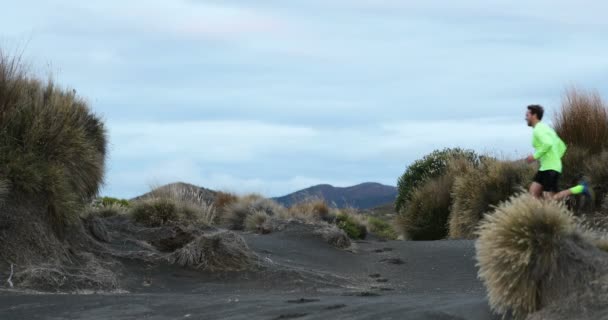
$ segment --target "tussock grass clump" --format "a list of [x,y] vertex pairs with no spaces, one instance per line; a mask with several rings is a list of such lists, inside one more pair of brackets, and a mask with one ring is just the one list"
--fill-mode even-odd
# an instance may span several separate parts
[[329,207],[325,201],[321,199],[312,199],[305,201],[301,201],[289,207],[288,212],[288,216],[285,218],[292,218],[312,223],[322,221],[331,222],[334,218]]
[[283,216],[287,210],[283,206],[272,200],[264,198],[259,195],[249,195],[240,198],[235,202],[227,206],[224,211],[224,215],[222,218],[224,226],[225,224],[229,229],[236,230],[244,230],[245,226],[245,221],[249,215],[260,212],[266,214],[271,217]]
[[508,199],[532,180],[535,171],[533,167],[521,161],[502,161],[491,159],[485,159],[479,169],[471,171],[467,174],[457,177],[452,190],[453,204],[449,220],[449,236],[456,239],[463,238],[471,239],[475,237],[474,231],[484,214],[492,209],[492,207]]
[[43,198],[47,203],[43,212],[53,225],[56,232],[62,232],[64,227],[77,219],[85,203],[97,194],[103,181],[107,141],[105,128],[100,118],[93,113],[85,100],[77,96],[73,90],[66,90],[58,87],[52,81],[42,82],[31,77],[25,73],[18,59],[10,59],[0,52],[0,129],[0,175],[11,185],[12,195],[24,201],[34,198]]
[[344,249],[350,247],[352,243],[350,238],[343,229],[338,228],[336,225],[326,224],[321,224],[320,228],[318,228],[313,232],[318,235],[321,235],[324,240],[331,245],[337,248]]
[[183,247],[177,250],[168,257],[169,262],[181,265],[212,272],[221,271],[242,271],[251,268],[255,263],[255,254],[251,251],[242,237],[233,232],[227,231],[220,231],[212,233],[201,235]]
[[183,184],[174,184],[164,187],[155,189],[151,191],[148,197],[131,202],[130,209],[130,213],[133,219],[137,222],[150,227],[158,227],[172,222],[189,223],[199,223],[209,225],[215,224],[216,218],[216,211],[214,206],[208,203],[203,194],[199,192],[197,188],[190,187]]
[[159,227],[171,222],[177,222],[181,219],[177,204],[173,200],[165,198],[153,198],[135,202],[132,206],[130,213],[134,221],[149,227]]
[[245,230],[258,233],[265,234],[272,232],[273,228],[271,218],[268,214],[264,212],[258,211],[251,214],[246,217],[245,222]]
[[514,197],[498,206],[493,213],[487,215],[477,231],[476,253],[479,269],[479,276],[486,286],[491,307],[494,311],[504,314],[510,312],[517,318],[522,318],[529,314],[566,296],[570,293],[586,286],[596,275],[596,269],[600,264],[597,259],[602,258],[598,250],[581,236],[573,215],[561,204],[554,201],[538,200],[527,194]]
[[555,129],[558,134],[567,145],[579,147],[589,151],[593,154],[598,153],[608,147],[608,109],[598,93],[594,91],[589,92],[572,88],[567,91],[563,99],[561,109],[556,115],[554,119],[554,123]]

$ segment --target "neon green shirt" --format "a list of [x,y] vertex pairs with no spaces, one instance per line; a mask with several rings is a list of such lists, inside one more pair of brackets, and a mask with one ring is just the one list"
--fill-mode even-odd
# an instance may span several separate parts
[[538,122],[533,129],[533,137],[532,144],[535,150],[533,157],[540,161],[540,171],[553,170],[562,173],[562,164],[561,160],[567,148],[564,142],[563,142],[552,128],[542,122]]

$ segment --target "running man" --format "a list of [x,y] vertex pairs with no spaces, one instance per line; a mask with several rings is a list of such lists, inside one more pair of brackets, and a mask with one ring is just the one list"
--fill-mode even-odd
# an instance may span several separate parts
[[560,192],[559,189],[559,181],[562,171],[562,158],[567,148],[565,144],[551,127],[541,121],[543,117],[544,111],[543,107],[539,105],[530,105],[527,107],[526,118],[528,126],[533,127],[533,135],[532,144],[535,150],[535,154],[529,155],[526,160],[529,164],[539,160],[540,167],[529,190],[532,195],[537,198],[543,197],[548,199],[561,200],[571,195],[583,194],[591,198],[593,192],[586,182]]

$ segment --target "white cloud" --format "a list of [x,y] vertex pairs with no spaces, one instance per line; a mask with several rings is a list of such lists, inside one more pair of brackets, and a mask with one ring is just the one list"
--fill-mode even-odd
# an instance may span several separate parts
[[[152,183],[161,184],[177,181],[182,181],[220,190],[229,190],[239,192],[257,192],[272,196],[284,194],[315,184],[330,183],[344,186],[367,181],[357,170],[357,166],[372,163],[376,168],[367,168],[366,172],[376,172],[377,180],[390,181],[386,174],[397,176],[398,172],[392,173],[384,171],[383,165],[398,166],[403,165],[433,150],[448,147],[462,147],[509,157],[524,156],[530,148],[529,143],[530,130],[523,121],[515,121],[507,119],[472,119],[463,121],[451,121],[395,122],[357,128],[320,128],[293,127],[261,122],[217,121],[174,123],[147,123],[125,124],[110,126],[111,135],[116,147],[111,153],[112,163],[142,163],[142,165],[123,169],[113,168],[109,177],[109,191],[119,190],[140,191]],[[346,179],[314,176],[317,164],[307,164],[306,159],[315,159],[324,164],[330,172],[333,165],[337,168],[346,162],[354,165],[352,174]],[[256,168],[262,169],[270,166],[283,169],[281,177],[269,178],[255,173]],[[249,171],[253,167],[254,173],[240,170],[243,164]],[[293,173],[286,176],[285,171]]]

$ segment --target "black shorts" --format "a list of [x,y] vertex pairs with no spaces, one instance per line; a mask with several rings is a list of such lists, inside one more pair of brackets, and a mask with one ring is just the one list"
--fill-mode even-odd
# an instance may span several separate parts
[[534,181],[542,185],[544,192],[559,192],[559,181],[561,174],[554,170],[548,170],[544,171],[538,171],[534,177]]

